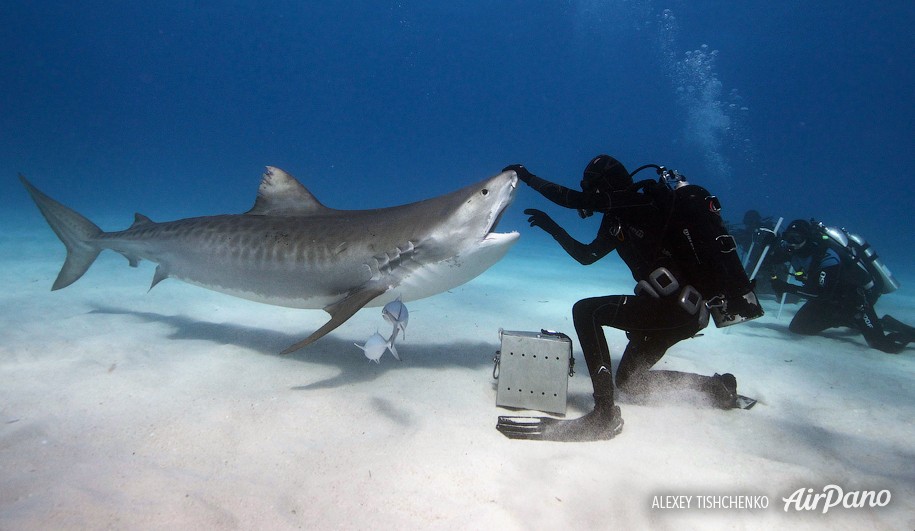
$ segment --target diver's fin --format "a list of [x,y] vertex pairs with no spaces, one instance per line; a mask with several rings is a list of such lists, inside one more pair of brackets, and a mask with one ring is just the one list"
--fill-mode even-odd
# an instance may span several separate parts
[[515,439],[569,442],[578,442],[608,440],[621,433],[623,426],[623,420],[618,406],[612,406],[610,414],[594,411],[580,418],[568,420],[544,417],[499,416],[496,429],[508,438]]
[[351,317],[360,309],[377,297],[384,293],[388,289],[380,287],[375,288],[368,288],[353,292],[342,300],[324,309],[331,315],[331,319],[311,335],[301,341],[294,344],[282,351],[281,354],[285,355],[305,347],[322,337],[336,328]]
[[880,319],[881,326],[887,331],[894,332],[898,332],[902,334],[910,341],[915,341],[915,328],[904,323],[887,314]]
[[496,429],[509,438],[514,439],[543,440],[543,433],[545,428],[564,421],[558,419],[547,417],[500,416],[499,415]]
[[748,410],[757,404],[757,399],[752,398],[737,394],[736,397],[736,404],[737,408]]

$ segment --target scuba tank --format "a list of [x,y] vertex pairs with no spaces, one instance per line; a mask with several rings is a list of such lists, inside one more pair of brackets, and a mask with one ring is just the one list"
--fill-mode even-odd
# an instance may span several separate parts
[[865,290],[874,287],[882,294],[887,294],[897,290],[901,286],[892,273],[882,261],[867,241],[858,235],[836,227],[827,227],[821,222],[812,221],[812,225],[817,228],[826,236],[846,250],[853,259],[864,269],[869,273],[873,280],[875,286],[865,286]]
[[681,285],[691,285],[700,293],[717,327],[725,327],[762,316],[764,311],[758,301],[738,255],[736,241],[728,232],[721,216],[721,206],[718,198],[701,186],[690,184],[681,173],[661,166],[647,165],[638,169],[633,174],[647,167],[655,168],[659,176],[658,181],[646,181],[640,184],[647,194],[651,196],[663,215],[667,216],[662,243],[673,262]]

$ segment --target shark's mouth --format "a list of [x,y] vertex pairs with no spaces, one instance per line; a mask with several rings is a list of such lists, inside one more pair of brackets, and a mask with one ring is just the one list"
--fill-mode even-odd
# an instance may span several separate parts
[[511,236],[513,237],[519,233],[513,231],[509,233],[496,233],[495,231],[502,219],[506,211],[513,201],[516,189],[517,189],[517,180],[513,179],[509,185],[510,188],[507,194],[507,197],[493,218],[493,220],[486,232],[483,239],[486,240],[493,240],[502,239],[507,236]]
[[495,230],[502,219],[508,206],[507,202],[502,208],[496,215],[492,223],[487,232],[487,237],[490,235],[495,233]]

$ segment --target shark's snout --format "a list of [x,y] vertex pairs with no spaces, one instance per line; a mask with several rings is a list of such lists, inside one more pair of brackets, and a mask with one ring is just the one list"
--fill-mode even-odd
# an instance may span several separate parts
[[517,175],[517,171],[511,170],[508,172],[514,175],[510,182],[510,186],[513,190],[517,189],[517,184],[519,179]]

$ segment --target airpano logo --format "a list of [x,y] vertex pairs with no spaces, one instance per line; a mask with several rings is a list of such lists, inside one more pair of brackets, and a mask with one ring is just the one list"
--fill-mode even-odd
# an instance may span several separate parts
[[825,271],[821,271],[819,275],[819,285],[824,288],[826,281],[826,277],[827,275]]
[[822,514],[826,513],[832,509],[840,506],[845,509],[855,509],[879,507],[886,507],[891,502],[891,494],[889,490],[871,491],[850,491],[846,492],[838,485],[831,484],[824,487],[822,492],[816,494],[812,488],[799,488],[787,498],[781,498],[785,504],[783,511],[787,512],[791,509],[798,511],[814,511],[819,510],[822,502]]

